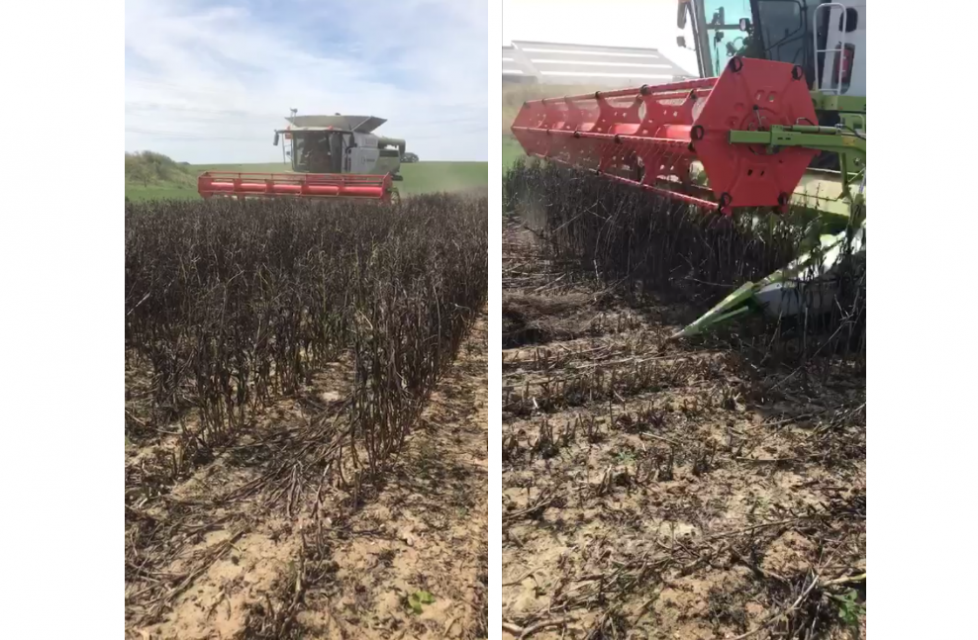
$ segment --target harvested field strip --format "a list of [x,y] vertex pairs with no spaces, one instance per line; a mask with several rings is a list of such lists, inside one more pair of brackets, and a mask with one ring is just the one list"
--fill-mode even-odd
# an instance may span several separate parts
[[[504,282],[504,309],[510,296],[525,310],[524,320],[541,327],[572,326],[564,336],[539,343],[530,340],[503,352],[503,637],[564,638],[791,638],[843,640],[865,632],[865,381],[863,368],[847,358],[822,358],[789,367],[764,362],[741,343],[716,339],[690,344],[664,341],[683,322],[684,305],[647,296],[643,306],[585,270],[564,277],[544,240],[512,223],[505,229],[504,264],[520,264],[521,280]],[[573,325],[573,317],[628,315],[637,313],[644,321],[621,331],[592,332],[587,324]],[[528,305],[534,296],[553,298]],[[526,281],[541,294],[520,287]]]
[[[160,546],[144,552],[166,555],[166,567],[147,576],[171,586],[153,600],[134,590],[127,614],[135,614],[127,629],[131,637],[191,638],[359,638],[415,637],[420,638],[485,638],[486,634],[487,439],[486,388],[487,364],[484,312],[462,347],[458,360],[438,383],[416,431],[406,438],[404,448],[384,475],[364,490],[360,504],[352,509],[349,490],[302,491],[295,501],[267,484],[248,496],[229,500],[223,485],[235,483],[222,467],[227,455],[176,491],[188,500],[173,506],[167,518],[181,522],[158,533]],[[131,590],[137,577],[126,583]]]
[[335,581],[337,540],[372,533],[348,521],[380,495],[405,444],[435,436],[425,409],[444,372],[450,368],[486,300],[486,200],[424,196],[392,209],[365,205],[291,203],[159,203],[127,206],[127,317],[126,608],[127,632],[134,637],[298,637],[304,627],[297,619],[307,600]]
[[[307,601],[299,619],[311,637],[388,638],[401,636],[423,638],[487,638],[486,622],[487,484],[487,337],[484,317],[476,325],[454,366],[440,383],[425,412],[422,426],[407,442],[396,463],[385,476],[383,492],[349,519],[349,527],[375,534],[345,537],[333,547],[333,558],[337,561],[334,587]],[[411,613],[410,597],[421,592],[430,594],[430,603],[419,602],[420,612]]]
[[[503,409],[518,415],[539,411],[546,413],[563,408],[616,400],[624,403],[624,398],[678,388],[689,389],[716,385],[716,380],[710,376],[715,366],[711,360],[677,357],[660,356],[630,361],[624,364],[601,366],[582,372],[572,369],[546,377],[528,375],[512,377],[513,383],[503,385]],[[708,397],[706,401],[709,406],[722,400]]]

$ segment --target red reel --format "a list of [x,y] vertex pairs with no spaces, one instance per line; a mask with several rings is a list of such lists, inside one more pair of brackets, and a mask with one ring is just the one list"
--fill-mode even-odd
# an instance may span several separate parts
[[[773,125],[816,124],[816,114],[804,77],[794,65],[781,62],[733,57],[721,77],[526,102],[511,128],[526,153],[598,172],[612,179],[636,185],[665,196],[723,212],[737,207],[783,206],[787,195],[795,190],[816,151],[789,146],[770,154],[767,148],[729,143],[730,130],[765,131]],[[690,183],[691,162],[701,162],[710,187],[706,191]]]

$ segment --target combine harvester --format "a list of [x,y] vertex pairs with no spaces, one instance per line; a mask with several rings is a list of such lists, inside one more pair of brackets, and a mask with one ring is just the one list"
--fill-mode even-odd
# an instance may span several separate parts
[[[748,33],[747,46],[726,49],[730,55],[717,77],[526,102],[511,129],[528,155],[588,170],[610,179],[720,215],[752,215],[759,225],[765,216],[792,210],[792,219],[809,226],[813,238],[793,263],[757,283],[747,282],[676,336],[691,336],[757,309],[777,318],[828,311],[836,298],[835,277],[841,255],[865,257],[865,73],[854,75],[854,45],[846,40],[856,20],[864,22],[865,10],[839,3],[751,0],[752,17],[740,19],[736,25],[724,25],[722,8],[708,25],[703,17],[703,0],[680,0],[679,27],[685,28],[687,15],[691,16],[701,74],[711,75],[710,45],[721,43],[724,31],[736,29]],[[836,172],[813,169],[827,163],[839,166]],[[863,24],[858,46],[865,52],[865,33]],[[785,21],[793,22],[795,38],[786,43],[791,31]],[[777,33],[780,40],[771,43],[768,33]]]
[[248,198],[269,198],[296,197],[300,198],[374,200],[389,204],[400,200],[392,182],[403,180],[398,173],[405,149],[404,140],[376,136],[372,132],[387,120],[371,116],[316,115],[298,116],[293,114],[286,129],[276,130],[273,144],[277,146],[281,136],[290,144],[290,149],[283,148],[283,155],[291,158],[292,173],[252,173],[208,171],[198,177],[198,192],[205,200],[213,197]]

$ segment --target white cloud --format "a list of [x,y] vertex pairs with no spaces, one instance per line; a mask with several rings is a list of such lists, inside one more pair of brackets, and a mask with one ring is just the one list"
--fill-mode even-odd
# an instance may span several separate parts
[[272,130],[283,125],[289,108],[296,107],[300,114],[335,113],[375,115],[389,119],[377,132],[407,139],[408,149],[429,160],[486,160],[488,156],[487,0],[402,0],[395,2],[366,2],[354,0],[235,1],[217,4],[201,0],[126,0],[126,150],[154,150],[191,163],[280,161],[281,150],[272,146]]
[[[503,22],[502,27],[503,45],[515,40],[525,40],[600,46],[644,47],[657,49],[691,75],[696,75],[697,65],[695,52],[678,47],[676,40],[681,33],[677,25],[678,0],[503,0]],[[693,46],[691,30],[687,25],[686,40],[688,45]]]

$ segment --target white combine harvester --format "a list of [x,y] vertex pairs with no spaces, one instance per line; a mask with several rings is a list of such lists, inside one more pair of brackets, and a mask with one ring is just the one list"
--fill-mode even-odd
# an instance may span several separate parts
[[387,203],[396,202],[399,196],[392,182],[403,180],[399,173],[406,146],[404,140],[379,136],[372,133],[387,120],[373,116],[317,115],[299,116],[293,111],[287,127],[275,131],[274,146],[284,137],[283,160],[290,160],[292,173],[248,173],[208,171],[198,177],[198,191],[205,199],[217,196],[237,198],[289,197],[326,199],[335,198],[377,200]]

